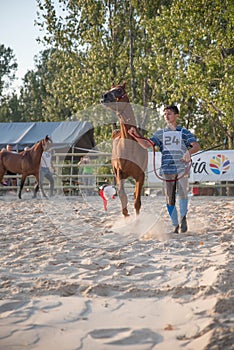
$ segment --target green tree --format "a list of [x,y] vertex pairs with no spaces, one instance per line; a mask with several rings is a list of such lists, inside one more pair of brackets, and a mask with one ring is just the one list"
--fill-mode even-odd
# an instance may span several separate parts
[[37,71],[29,70],[25,75],[23,81],[23,86],[20,90],[20,99],[19,97],[21,107],[21,111],[23,116],[21,121],[44,121],[43,110],[43,105],[42,101],[43,99],[43,95],[45,96],[43,84],[41,82],[41,78]]
[[[40,25],[48,31],[44,39],[47,44],[52,46],[55,50],[51,63],[56,65],[56,74],[47,89],[50,93],[44,104],[50,115],[55,115],[61,102],[73,114],[84,118],[87,113],[80,113],[81,110],[85,110],[99,103],[100,95],[114,84],[126,80],[131,101],[136,104],[142,104],[146,107],[150,105],[152,91],[148,83],[149,76],[145,60],[150,51],[150,47],[146,31],[145,31],[143,19],[156,16],[158,8],[163,3],[168,5],[170,1],[132,1],[127,0],[99,1],[60,1],[60,12],[51,0],[38,0],[41,13]],[[146,129],[150,116],[144,108],[136,115],[139,126]],[[97,120],[103,123],[112,118],[103,111],[98,115],[94,112],[89,115],[89,120],[96,124]],[[114,129],[116,123],[116,119],[112,123]]]
[[22,114],[26,120],[37,121],[55,121],[67,119],[71,114],[70,110],[65,105],[65,100],[62,98],[57,98],[54,92],[56,77],[62,75],[62,72],[54,60],[55,50],[48,50],[48,49],[41,52],[35,59],[35,63],[36,69],[27,72],[23,80],[23,85],[20,91],[20,105]]
[[8,88],[10,84],[15,78],[15,72],[17,68],[18,65],[17,65],[15,57],[11,48],[6,48],[2,43],[0,46],[0,96],[2,96],[3,90],[4,88]]
[[[44,41],[53,47],[55,51],[49,65],[49,71],[54,72],[53,79],[47,81],[47,96],[43,103],[45,108],[55,119],[57,111],[64,105],[65,115],[69,116],[68,112],[87,118],[87,113],[80,113],[98,102],[102,92],[110,88],[111,84],[126,80],[131,101],[144,106],[143,113],[139,115],[138,124],[144,128],[161,124],[161,119],[154,115],[146,112],[148,105],[157,111],[165,104],[174,102],[180,105],[182,123],[196,131],[201,143],[205,147],[213,145],[227,137],[229,138],[229,147],[233,147],[233,102],[233,2],[229,0],[223,1],[198,0],[195,4],[189,0],[154,1],[114,0],[60,1],[60,12],[51,0],[38,0],[42,18],[40,24],[48,31]],[[94,112],[89,115],[90,121],[104,121],[106,117],[104,111],[98,115]]]
[[[148,58],[148,62],[151,72],[151,83],[154,87],[155,96],[159,97],[160,104],[177,102],[181,105],[181,111],[190,125],[196,129],[196,133],[204,146],[213,145],[221,140],[226,136],[229,138],[229,147],[233,149],[233,134],[234,126],[233,122],[234,72],[234,43],[233,38],[234,16],[234,5],[233,1],[207,0],[199,0],[195,3],[187,0],[174,0],[170,8],[161,7],[160,16],[147,23],[147,28],[155,54]],[[205,139],[203,135],[205,131]]]
[[22,121],[21,118],[21,113],[19,99],[17,94],[16,93],[12,93],[12,94],[4,96],[1,98],[0,111],[0,122],[15,122]]

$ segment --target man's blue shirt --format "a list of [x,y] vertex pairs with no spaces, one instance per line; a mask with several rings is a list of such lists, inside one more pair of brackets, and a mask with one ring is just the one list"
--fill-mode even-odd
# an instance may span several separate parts
[[162,154],[161,167],[160,174],[177,174],[184,171],[185,164],[181,160],[185,152],[191,147],[191,143],[197,142],[195,136],[187,129],[177,125],[176,130],[181,138],[181,147],[174,150],[172,149],[168,150],[163,143],[163,140],[167,132],[172,130],[167,127],[163,129],[156,131],[150,139],[154,144],[154,145],[159,147],[159,149]]

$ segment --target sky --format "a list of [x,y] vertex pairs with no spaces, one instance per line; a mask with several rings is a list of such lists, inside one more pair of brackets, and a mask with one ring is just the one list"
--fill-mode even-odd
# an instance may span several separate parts
[[42,34],[39,30],[39,28],[34,25],[34,22],[37,18],[36,11],[37,13],[37,4],[36,0],[0,0],[0,44],[5,44],[3,45],[12,49],[18,65],[18,69],[16,73],[17,81],[14,86],[17,90],[22,84],[22,79],[27,72],[27,71],[35,68],[34,61],[34,56],[38,54],[42,50],[46,48],[38,44],[36,40],[37,38],[42,36]]

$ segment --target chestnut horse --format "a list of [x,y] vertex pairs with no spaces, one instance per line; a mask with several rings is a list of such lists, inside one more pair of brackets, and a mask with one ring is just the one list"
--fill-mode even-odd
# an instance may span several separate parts
[[134,201],[134,206],[136,214],[139,214],[141,206],[141,194],[145,177],[145,171],[147,166],[148,158],[147,150],[142,148],[130,135],[128,131],[132,126],[136,127],[136,121],[134,113],[125,89],[125,84],[114,86],[102,96],[101,103],[113,111],[117,112],[120,123],[120,128],[119,132],[115,131],[113,133],[112,162],[112,166],[115,174],[118,194],[121,202],[123,216],[129,216],[127,206],[128,201],[124,186],[124,180],[131,177],[135,180]]
[[46,150],[52,142],[52,141],[47,135],[43,140],[39,141],[31,148],[22,152],[18,153],[13,153],[3,149],[0,153],[0,183],[7,170],[14,173],[22,174],[20,188],[18,196],[21,200],[21,194],[25,181],[26,177],[30,175],[34,175],[36,179],[36,184],[34,190],[33,198],[35,198],[39,189],[39,177],[41,157],[44,150]]

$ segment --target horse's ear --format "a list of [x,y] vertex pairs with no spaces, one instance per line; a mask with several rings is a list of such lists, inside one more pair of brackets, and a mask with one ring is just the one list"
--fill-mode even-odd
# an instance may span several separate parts
[[115,86],[115,84],[113,82],[111,88],[114,88]]
[[126,86],[126,81],[124,81],[122,87],[123,85],[124,90]]

